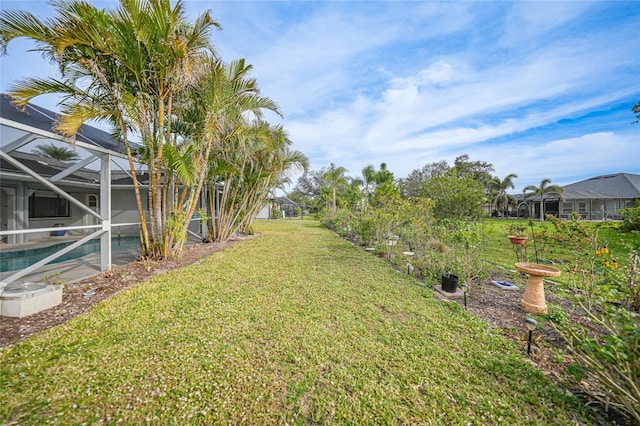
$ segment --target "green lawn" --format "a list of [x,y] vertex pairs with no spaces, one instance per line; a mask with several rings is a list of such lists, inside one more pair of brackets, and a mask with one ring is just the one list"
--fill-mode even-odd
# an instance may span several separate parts
[[491,331],[486,323],[467,314],[458,304],[439,301],[418,282],[390,268],[388,263],[344,241],[312,221],[283,220],[257,223],[256,229],[263,235],[213,255],[198,264],[158,276],[97,306],[85,315],[0,351],[0,424],[66,424],[104,422],[183,424],[299,424],[312,423],[349,424],[573,424],[581,409],[527,362],[522,350]]
[[[516,261],[516,253],[514,247],[507,238],[509,234],[509,226],[513,224],[526,226],[526,231],[529,238],[527,242],[526,254],[529,262],[536,262],[535,240],[531,238],[532,228],[529,221],[524,219],[487,219],[481,223],[480,228],[484,243],[481,248],[480,257],[494,264],[513,269]],[[637,246],[640,242],[638,233],[623,232],[619,230],[617,222],[610,222],[602,223],[585,221],[581,224],[587,227],[600,226],[599,237],[600,242],[610,248],[622,264],[628,264],[628,258],[629,246]],[[553,229],[552,222],[533,220],[533,228],[537,234],[544,228]],[[569,250],[564,250],[560,248],[556,248],[555,256],[573,258],[573,253]],[[543,250],[538,245],[539,259],[543,260],[546,256]],[[562,281],[567,277],[561,277],[553,280]]]

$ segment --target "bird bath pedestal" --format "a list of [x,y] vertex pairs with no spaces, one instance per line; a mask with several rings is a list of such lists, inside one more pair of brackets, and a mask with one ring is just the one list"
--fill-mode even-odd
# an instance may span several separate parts
[[521,302],[521,306],[526,312],[535,313],[547,313],[547,306],[545,301],[544,286],[543,279],[546,277],[553,277],[558,276],[562,273],[557,269],[533,263],[518,262],[515,265],[518,271],[529,275],[524,296]]

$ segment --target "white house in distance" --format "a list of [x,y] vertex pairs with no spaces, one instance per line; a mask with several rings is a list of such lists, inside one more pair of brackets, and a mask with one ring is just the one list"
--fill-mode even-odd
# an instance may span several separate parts
[[282,212],[282,216],[286,218],[294,217],[295,213],[295,207],[299,208],[301,213],[304,207],[302,204],[295,202],[284,196],[268,198],[266,202],[261,209],[256,218],[259,219],[271,219],[273,216],[272,211],[275,210]]
[[[545,214],[551,214],[563,219],[570,219],[574,213],[584,220],[621,220],[620,209],[634,206],[636,200],[640,199],[640,174],[617,173],[598,176],[563,186],[563,200],[553,196],[545,196]],[[521,203],[518,209],[520,213],[532,212],[533,217],[540,218],[540,197],[532,197],[527,200],[527,206]],[[523,195],[518,196],[520,202]]]

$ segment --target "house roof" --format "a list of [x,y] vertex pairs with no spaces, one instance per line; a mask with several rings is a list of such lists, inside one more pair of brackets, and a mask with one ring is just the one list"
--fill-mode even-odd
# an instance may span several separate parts
[[636,174],[621,173],[611,174],[598,176],[564,186],[563,187],[565,199],[591,199],[598,198],[602,199],[611,198],[640,198],[640,175]]
[[269,198],[269,200],[273,201],[280,205],[285,204],[290,204],[294,206],[302,206],[302,205],[284,196],[281,196],[277,197]]
[[[573,199],[615,199],[622,198],[627,199],[640,198],[640,175],[627,173],[610,174],[598,176],[563,186],[563,196],[564,200]],[[558,196],[545,194],[544,200],[558,200]],[[524,194],[516,194],[515,197],[520,201],[524,199]],[[540,197],[532,196],[528,198],[533,201],[540,201]]]
[[[1,93],[0,98],[0,117],[6,120],[26,126],[45,131],[57,133],[53,129],[59,114],[30,103],[26,107],[24,113],[11,104],[10,96]],[[124,153],[124,146],[116,140],[112,138],[108,132],[86,125],[82,125],[76,136],[76,140],[91,145],[119,153]]]

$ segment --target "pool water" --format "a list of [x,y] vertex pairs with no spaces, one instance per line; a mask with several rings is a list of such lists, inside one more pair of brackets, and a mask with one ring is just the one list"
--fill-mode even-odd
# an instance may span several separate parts
[[[3,272],[22,269],[27,267],[74,243],[76,241],[69,241],[46,247],[32,249],[9,251],[0,253],[0,272]],[[100,251],[100,239],[93,239],[79,247],[52,261],[50,264],[58,263],[70,260]],[[118,237],[112,238],[112,251],[138,249],[140,248],[139,236],[131,236],[129,237]]]

